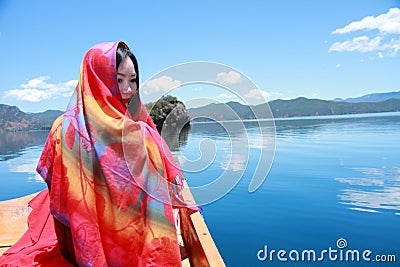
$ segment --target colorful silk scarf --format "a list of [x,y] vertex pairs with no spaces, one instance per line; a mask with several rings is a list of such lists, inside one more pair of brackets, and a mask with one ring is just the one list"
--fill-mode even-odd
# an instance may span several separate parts
[[173,209],[176,203],[181,203],[176,195],[176,178],[180,173],[167,146],[158,133],[142,101],[132,114],[128,114],[119,92],[116,76],[116,51],[118,43],[101,43],[91,48],[86,54],[83,60],[78,84],[66,111],[53,125],[38,165],[37,169],[48,185],[50,194],[50,210],[54,218],[71,229],[76,259],[80,266],[181,266],[181,260],[177,238]]

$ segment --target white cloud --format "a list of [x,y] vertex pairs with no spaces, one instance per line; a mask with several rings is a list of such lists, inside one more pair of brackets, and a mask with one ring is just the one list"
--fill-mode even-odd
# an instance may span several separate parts
[[400,34],[400,8],[391,8],[387,13],[379,15],[378,17],[368,16],[359,21],[354,21],[342,28],[336,29],[332,34],[343,34],[357,31],[362,30],[371,30],[378,29],[381,33],[396,34]]
[[231,101],[239,102],[240,103],[245,105],[249,105],[265,103],[270,100],[278,98],[283,95],[280,93],[272,93],[268,92],[258,89],[252,89],[242,96],[245,99],[243,99],[238,96],[234,94],[227,93],[223,93],[216,95],[213,99],[224,102]]
[[244,95],[245,97],[254,100],[265,100],[271,97],[271,94],[265,91],[257,89],[253,89],[248,92],[248,93]]
[[269,101],[275,99],[282,98],[283,96],[283,94],[278,92],[268,92],[263,90],[257,89],[253,89],[243,96],[249,101],[253,100],[257,102],[264,101]]
[[235,84],[240,82],[241,80],[241,76],[238,72],[232,71],[228,71],[230,72],[221,72],[217,74],[216,81],[218,83],[226,85],[227,84]]
[[30,88],[49,88],[49,85],[48,85],[43,81],[48,80],[52,77],[48,76],[40,76],[40,77],[29,80],[27,84],[22,84],[21,87],[25,89]]
[[[348,52],[357,51],[364,53],[377,51],[376,55],[380,58],[383,58],[386,54],[390,56],[396,56],[400,48],[400,38],[397,36],[400,35],[400,8],[392,8],[387,13],[379,15],[375,17],[371,16],[367,16],[359,21],[355,21],[350,23],[344,27],[334,30],[331,34],[346,34],[361,31],[365,34],[344,41],[334,42],[329,49],[329,52],[335,51],[339,52],[348,51]],[[377,30],[377,33],[370,30]]]
[[391,50],[391,52],[390,56],[396,56],[398,52],[400,49],[400,38],[397,39],[393,38],[392,38],[389,43],[384,43],[386,44],[382,45],[382,50]]
[[230,93],[221,93],[212,98],[212,102],[211,100],[210,103],[218,103],[223,102],[225,103],[233,101],[233,102],[237,102],[243,104],[245,104],[241,98],[234,94]]
[[158,78],[155,78],[146,82],[143,86],[142,90],[143,90],[144,94],[148,95],[154,93],[161,93],[161,94],[170,90],[171,89],[176,87],[182,84],[182,82],[178,80],[174,80],[173,78],[169,76],[164,75]]
[[20,101],[35,102],[39,102],[45,100],[54,98],[59,96],[64,97],[69,97],[72,93],[78,81],[76,80],[72,80],[62,83],[50,83],[46,82],[52,77],[48,76],[41,76],[28,81],[26,84],[21,84],[20,88],[9,90],[5,92],[2,98],[4,99],[8,99],[12,98]]
[[381,42],[382,38],[378,36],[371,40],[370,40],[368,36],[361,36],[357,37],[353,38],[355,39],[345,41],[343,42],[335,42],[331,47],[328,52],[335,51],[352,51],[369,52],[377,50],[380,50]]
[[222,93],[218,95],[214,98],[219,99],[230,99],[235,98],[235,96],[230,94],[224,93]]

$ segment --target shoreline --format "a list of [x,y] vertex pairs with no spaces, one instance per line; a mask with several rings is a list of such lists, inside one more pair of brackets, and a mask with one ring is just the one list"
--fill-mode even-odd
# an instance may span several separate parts
[[400,116],[400,111],[392,112],[381,112],[361,113],[351,114],[329,115],[300,116],[286,117],[266,118],[258,119],[254,119],[232,120],[221,120],[215,121],[217,120],[203,121],[191,121],[191,124],[206,124],[220,122],[254,122],[261,121],[259,122],[266,121],[278,121],[301,120],[324,119],[335,119],[358,118],[379,117]]

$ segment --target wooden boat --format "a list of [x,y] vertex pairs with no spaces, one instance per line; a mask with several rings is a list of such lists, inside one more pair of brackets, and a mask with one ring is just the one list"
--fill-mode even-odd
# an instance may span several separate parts
[[[203,216],[198,212],[191,214],[183,211],[180,216],[180,229],[178,229],[178,238],[182,238],[184,245],[184,250],[187,252],[185,257],[182,261],[182,266],[189,266],[193,267],[202,266],[226,266],[218,250],[206,225]],[[27,218],[31,210],[27,203],[39,193],[36,193],[18,198],[0,202],[0,255],[17,241],[27,229]],[[190,190],[185,190],[183,195],[184,199],[194,203],[193,197]],[[184,181],[186,189],[188,187],[186,181]]]

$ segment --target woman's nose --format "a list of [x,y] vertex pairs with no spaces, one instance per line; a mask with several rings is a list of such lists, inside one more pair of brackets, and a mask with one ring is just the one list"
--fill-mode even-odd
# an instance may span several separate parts
[[129,84],[129,82],[125,82],[127,83],[124,83],[122,90],[123,88],[123,92],[128,93],[126,92],[131,92],[132,90]]

